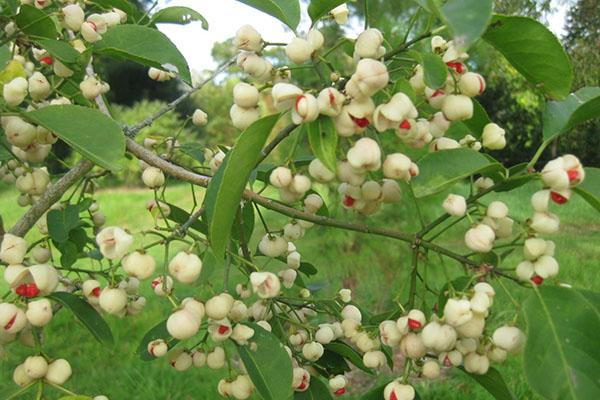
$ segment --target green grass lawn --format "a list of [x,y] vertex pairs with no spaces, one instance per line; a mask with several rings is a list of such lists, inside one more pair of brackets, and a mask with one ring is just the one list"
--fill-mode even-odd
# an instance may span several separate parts
[[[142,282],[142,293],[148,297],[147,307],[139,316],[122,319],[107,317],[117,343],[112,349],[101,346],[67,311],[60,311],[47,330],[44,347],[49,356],[69,359],[75,373],[65,386],[81,394],[105,394],[112,400],[139,399],[217,399],[216,383],[226,372],[192,369],[182,373],[176,372],[163,359],[150,363],[139,360],[136,354],[137,345],[146,331],[167,316],[170,307],[167,301],[151,294],[148,282]],[[319,272],[311,281],[326,285],[317,296],[329,296],[343,286],[352,288],[356,300],[377,312],[390,309],[391,301],[399,295],[401,300],[406,299],[410,253],[406,244],[383,238],[315,226],[296,244],[304,258],[319,268]],[[560,280],[582,288],[600,290],[595,264],[598,254],[597,244],[600,237],[600,220],[596,211],[575,195],[567,205],[556,208],[562,224],[561,232],[551,238],[557,242],[557,258],[560,264]],[[119,225],[138,231],[153,226],[152,218],[144,210],[145,203],[153,196],[149,190],[115,189],[99,192],[98,197],[102,211],[107,215],[107,225]],[[485,391],[471,384],[470,378],[457,371],[449,377],[417,388],[422,399],[491,399]],[[412,217],[414,205],[407,196],[400,205],[388,206],[379,214],[362,221],[370,224],[386,226],[398,230],[415,231],[420,223]],[[531,212],[529,197],[537,187],[530,184],[510,194],[494,194],[485,198],[485,203],[497,198],[506,201],[514,218],[525,219]],[[12,371],[32,350],[13,344],[6,347],[8,353],[0,362],[0,390],[12,385]],[[535,399],[524,380],[517,357],[498,367],[519,399]],[[460,275],[461,267],[457,264],[431,255],[426,268],[430,286],[440,289],[444,279],[443,267],[452,276]],[[6,227],[10,227],[23,211],[16,206],[16,192],[5,190],[0,192],[0,211]],[[498,285],[494,284],[498,293],[494,306],[493,320],[500,322],[511,318],[511,304]],[[372,379],[359,372],[353,373],[354,386],[349,393],[357,393],[390,375],[389,370]],[[459,252],[468,252],[461,241],[466,224],[459,224],[439,241],[451,245]],[[192,201],[188,186],[178,186],[170,190],[170,200],[183,207],[191,207]],[[421,205],[424,219],[431,220],[440,214],[442,194]],[[331,205],[330,212],[337,217],[358,220],[362,219]],[[507,281],[518,302],[528,294],[525,290]],[[268,224],[274,227],[281,226],[285,219],[266,212]],[[507,258],[502,267],[514,267],[519,260],[519,253]],[[262,234],[258,223],[252,246]],[[176,288],[183,292],[194,293],[195,288]],[[211,279],[223,281],[215,272]],[[47,398],[59,398],[59,393],[55,392]],[[33,230],[29,237],[34,240],[37,234]],[[0,286],[2,293],[6,290],[4,282]],[[426,305],[431,306],[430,299],[426,299]],[[34,398],[31,394],[22,399]]]

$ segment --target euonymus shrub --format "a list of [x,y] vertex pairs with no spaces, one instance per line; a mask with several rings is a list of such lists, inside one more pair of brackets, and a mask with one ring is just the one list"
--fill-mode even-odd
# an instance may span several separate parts
[[[527,18],[492,15],[491,1],[418,2],[438,27],[420,32],[409,29],[405,40],[367,25],[357,38],[325,37],[320,29],[331,24],[348,25],[350,9],[339,1],[310,1],[311,29],[286,43],[269,43],[250,24],[240,27],[233,41],[238,56],[215,71],[241,74],[242,81],[234,87],[230,119],[241,132],[234,147],[200,148],[187,136],[148,137],[139,145],[134,136],[203,85],[192,83],[187,63],[177,49],[156,27],[157,23],[207,22],[194,10],[175,6],[146,14],[126,1],[10,1],[2,6],[3,35],[1,49],[2,119],[1,178],[19,191],[18,205],[27,209],[22,218],[2,236],[0,255],[8,290],[0,305],[0,353],[22,344],[31,348],[31,355],[14,369],[14,399],[35,386],[40,399],[48,385],[72,395],[67,383],[73,372],[67,359],[44,351],[45,329],[57,313],[69,309],[107,346],[114,340],[102,314],[115,314],[125,320],[142,312],[147,301],[165,301],[173,307],[169,314],[153,317],[158,323],[138,345],[142,360],[164,359],[177,371],[206,367],[223,372],[215,393],[242,400],[255,394],[266,400],[327,399],[354,391],[345,374],[350,364],[370,374],[391,367],[395,378],[365,394],[365,399],[414,400],[414,379],[435,380],[444,369],[461,368],[500,400],[513,396],[494,366],[523,351],[525,374],[534,391],[551,399],[599,398],[597,373],[600,361],[592,339],[598,330],[598,295],[561,284],[553,234],[561,229],[554,208],[567,207],[574,191],[599,209],[598,169],[584,169],[575,155],[561,155],[535,170],[541,152],[561,133],[599,114],[600,88],[585,88],[569,96],[572,69],[558,41],[540,24]],[[383,236],[408,243],[412,257],[408,293],[400,293],[383,315],[364,309],[348,288],[339,287],[335,297],[322,297],[303,282],[320,268],[305,261],[301,242],[315,224]],[[481,38],[502,53],[514,67],[551,99],[546,108],[543,144],[530,162],[506,168],[489,153],[504,148],[512,133],[491,121],[475,98],[486,90],[486,82],[469,60],[469,46]],[[112,119],[104,96],[111,88],[93,69],[97,59],[121,57],[149,66],[148,77],[160,82],[179,78],[190,87],[180,99],[136,125],[126,127]],[[126,151],[140,160],[142,182],[154,194],[153,200],[131,212],[150,213],[155,227],[144,230],[108,226],[94,193],[100,177],[117,169]],[[367,224],[370,216],[405,200],[421,203],[442,190],[451,192],[438,207],[439,218],[423,222],[418,232],[402,232],[392,220],[382,227]],[[528,219],[516,219],[502,201],[485,202],[486,194],[512,190],[526,183],[537,185]],[[427,283],[427,260],[435,254],[465,268],[463,277],[432,289]],[[206,188],[204,203],[186,211],[170,203],[167,179]],[[64,176],[51,176],[44,165],[59,138],[82,155]],[[299,1],[263,0],[247,2],[296,29],[300,19]],[[497,287],[509,292],[516,284],[529,289],[532,295],[524,304],[497,312],[494,302]],[[469,253],[439,243],[454,224],[462,230]],[[263,162],[280,143],[295,134],[292,150],[275,165]],[[265,47],[283,47],[289,66],[265,57]],[[290,218],[280,226],[267,225],[267,210]],[[197,109],[189,119],[196,126],[205,125],[211,116]],[[294,80],[301,69],[315,72],[314,84]],[[42,238],[33,242],[24,238],[34,224]],[[348,211],[332,217],[328,210],[335,202]],[[267,231],[256,242],[255,216]],[[523,254],[518,265],[506,264],[510,253]],[[324,199],[315,189],[336,188],[333,195]],[[152,288],[150,300],[140,295],[140,284]],[[164,256],[157,261],[148,250],[156,247]],[[299,157],[305,142],[312,157]],[[526,321],[517,317],[522,306]]]

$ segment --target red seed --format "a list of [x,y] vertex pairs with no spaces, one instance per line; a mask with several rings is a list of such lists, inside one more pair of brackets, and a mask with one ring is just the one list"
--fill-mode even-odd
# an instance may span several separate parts
[[331,89],[330,91],[329,89],[328,94],[330,105],[333,105],[335,101],[335,97]]
[[439,90],[434,91],[431,96],[432,98],[440,96],[445,94],[441,89],[437,89]]
[[97,287],[93,289],[91,293],[94,297],[99,297],[101,292],[101,291],[100,287]]
[[345,388],[342,388],[338,389],[338,390],[333,393],[338,396],[342,395],[346,393],[346,389]]
[[25,284],[21,284],[15,289],[15,293],[20,296],[26,296],[27,292],[27,285]]
[[306,97],[303,95],[301,95],[296,98],[295,106],[295,110],[298,112],[299,105],[300,101],[301,101]]
[[567,171],[569,179],[570,182],[581,179],[580,178],[580,175],[578,170],[574,169]]
[[368,126],[370,123],[368,119],[366,118],[360,118],[350,115],[350,117],[356,125],[360,127],[360,128],[364,128]]
[[351,207],[354,205],[355,201],[355,199],[347,195],[345,195],[343,200],[343,204],[347,207]]
[[229,330],[229,327],[225,325],[220,325],[218,329],[218,333],[222,335],[226,334]]
[[53,64],[53,60],[52,57],[48,56],[40,59],[40,63],[46,64],[47,65],[51,65]]
[[40,291],[36,284],[34,283],[32,283],[27,285],[26,293],[25,297],[30,298],[36,297],[40,292]]
[[566,203],[568,200],[567,198],[556,192],[552,191],[551,190],[550,196],[551,194],[551,199],[556,203],[561,205]]
[[161,283],[160,280],[156,279],[151,282],[151,287],[154,289]]
[[485,90],[485,82],[483,78],[479,76],[478,78],[479,82],[479,94],[482,94]]
[[453,366],[452,365],[452,363],[448,356],[445,356],[443,363],[444,363],[444,366],[449,367]]
[[304,379],[300,385],[299,385],[298,389],[303,390],[305,390],[307,387],[305,382]]
[[408,321],[408,327],[413,330],[421,329],[422,325],[419,321],[412,319],[409,318]]
[[398,400],[398,398],[395,392],[393,390],[390,395],[390,400]]
[[402,121],[399,126],[401,130],[402,129],[407,130],[411,129],[411,126],[410,121],[409,121],[406,119]]
[[17,314],[15,314],[8,322],[4,327],[5,330],[9,330],[14,324],[14,323],[16,320]]
[[533,275],[535,276],[531,277],[531,281],[536,285],[538,285],[538,286],[542,284],[544,280],[541,276],[537,275]]

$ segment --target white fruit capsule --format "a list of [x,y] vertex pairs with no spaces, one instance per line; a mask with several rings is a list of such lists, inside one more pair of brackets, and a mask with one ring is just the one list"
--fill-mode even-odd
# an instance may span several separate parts
[[292,179],[292,181],[288,189],[295,193],[304,195],[302,194],[306,193],[311,187],[311,183],[310,178],[304,175],[300,174],[296,174]]
[[27,306],[26,317],[30,324],[37,327],[42,327],[49,323],[53,315],[51,303],[48,299],[42,299],[29,302]]
[[133,241],[133,237],[124,230],[118,227],[106,227],[99,232],[96,236],[96,241],[103,256],[112,260],[122,258],[127,252]]
[[244,108],[237,105],[233,104],[230,110],[230,117],[234,126],[239,129],[243,130],[249,127],[249,126],[260,118],[260,111],[257,107],[251,108]]
[[40,101],[45,99],[49,96],[52,91],[52,87],[45,76],[39,72],[34,72],[28,80],[28,87],[29,93],[31,97],[34,101]]
[[150,255],[146,253],[142,253],[138,251],[135,251],[124,257],[122,263],[124,271],[131,276],[136,278],[142,280],[149,278],[154,273],[156,265],[154,258]]
[[309,212],[310,213],[315,213],[322,207],[324,203],[322,198],[317,194],[313,193],[310,193],[304,200],[305,211]]
[[280,290],[281,290],[279,278],[274,274],[270,272],[252,272],[250,275],[250,282],[253,288],[253,290],[259,297],[263,299],[275,297],[279,294]]
[[226,293],[222,293],[216,296],[215,296],[210,299],[205,303],[205,307],[206,315],[210,318],[214,320],[220,320],[226,318],[228,314],[233,306],[234,300],[232,296]]
[[19,308],[13,304],[9,303],[0,303],[0,332],[7,334],[12,334],[20,332],[25,326],[27,322],[27,319],[24,312]]
[[546,279],[557,275],[559,270],[559,265],[555,258],[547,255],[542,255],[538,260],[533,263],[535,273],[541,278]]
[[295,270],[299,268],[301,264],[301,256],[299,252],[295,251],[293,252],[292,252],[287,255],[286,262],[288,267]]
[[321,114],[334,117],[340,114],[343,104],[345,100],[345,96],[335,88],[331,87],[330,88],[326,88],[321,91],[318,96],[317,99],[319,110]]
[[379,30],[374,28],[370,28],[360,33],[356,41],[354,50],[356,55],[361,58],[377,58],[381,57],[380,49],[383,43],[384,38],[382,34]]
[[244,400],[250,397],[254,390],[254,386],[248,375],[240,375],[231,383],[230,388],[231,394],[235,399],[240,400]]
[[315,340],[320,343],[323,344],[327,344],[334,340],[335,336],[335,335],[332,329],[327,325],[323,325],[316,331],[315,336]]
[[[81,82],[79,86],[83,96],[89,100],[93,100],[101,94],[103,89],[102,86],[102,82],[94,77],[90,76],[86,76],[86,78]],[[85,22],[84,25],[85,27]]]
[[465,235],[465,242],[467,246],[472,250],[476,252],[482,253],[486,253],[492,250],[493,245],[495,238],[495,234],[493,230],[488,226],[484,224],[479,224],[473,228],[469,229]]
[[486,213],[489,217],[497,219],[505,218],[508,214],[508,210],[509,211],[507,206],[504,202],[500,201],[492,201],[494,202],[490,203],[487,209]]
[[32,250],[32,255],[34,259],[37,263],[42,264],[46,263],[50,258],[51,257],[51,253],[49,249],[45,247],[37,246]]
[[19,364],[15,369],[13,373],[13,380],[18,386],[23,387],[24,387],[31,383],[34,380],[26,373],[25,369],[24,364]]
[[310,43],[306,40],[298,37],[294,37],[285,48],[285,52],[289,59],[293,62],[297,64],[301,64],[309,60],[313,52],[313,48]]
[[227,318],[220,320],[215,320],[211,321],[209,325],[207,330],[210,335],[212,342],[222,342],[229,338],[232,333],[232,328],[231,323]]
[[305,344],[302,348],[302,353],[305,358],[310,361],[315,361],[322,357],[324,353],[324,349],[321,343],[315,342],[311,342]]
[[328,381],[330,389],[336,394],[338,395],[345,394],[342,390],[346,387],[347,383],[347,379],[342,375],[336,375]]
[[341,312],[341,315],[344,320],[350,319],[355,321],[359,323],[361,323],[362,319],[362,315],[360,311],[356,306],[352,305],[349,304],[344,307]]
[[189,352],[183,350],[181,351],[175,352],[170,356],[170,360],[169,362],[172,367],[176,370],[181,372],[187,370],[192,366],[193,362],[192,357]]
[[378,351],[367,351],[363,356],[363,361],[364,365],[368,368],[377,369],[381,368],[386,365],[386,358],[384,352]]
[[22,103],[27,95],[28,91],[28,83],[26,79],[22,77],[17,77],[7,83],[3,87],[3,95],[4,99],[8,105],[13,107],[17,106]]
[[269,177],[270,183],[274,186],[278,188],[283,188],[289,186],[291,183],[293,178],[291,170],[285,167],[276,167],[271,173]]
[[409,157],[401,153],[394,153],[386,156],[386,158],[383,164],[383,172],[385,177],[392,179],[401,179],[406,181],[410,180],[412,175],[411,172],[412,163]]
[[[455,327],[456,331],[460,337],[465,338],[477,338],[481,336],[483,332],[485,325],[485,321],[484,314],[480,313],[476,313],[474,310],[473,316],[469,321],[462,325]],[[476,305],[473,307],[481,309],[481,306]]]
[[206,363],[209,368],[214,369],[220,369],[224,367],[226,362],[226,355],[224,349],[221,347],[217,346],[212,351],[207,354]]
[[233,97],[234,103],[240,107],[247,108],[252,108],[257,106],[259,99],[259,93],[258,89],[254,86],[248,83],[240,82],[234,87],[233,92]]
[[259,52],[262,48],[262,38],[259,32],[255,28],[250,25],[243,25],[237,30],[236,35],[233,42],[235,47],[240,50],[255,52]]
[[424,363],[422,369],[422,374],[425,378],[430,379],[437,379],[440,375],[440,367],[437,361],[433,361],[431,360]]
[[184,309],[189,312],[200,322],[201,322],[206,312],[205,307],[203,303],[191,297],[183,299],[181,303]]
[[248,326],[241,324],[236,324],[232,331],[230,338],[234,341],[239,345],[247,345],[249,341],[254,335],[254,330]]
[[445,322],[455,327],[463,324],[467,322],[471,319],[473,315],[470,308],[470,302],[465,299],[448,299],[448,300],[444,308],[444,314]]
[[347,23],[348,19],[349,10],[346,4],[345,3],[343,4],[338,6],[331,10],[330,13],[331,17],[335,20],[336,23],[342,25]]
[[352,167],[359,170],[376,171],[381,167],[381,150],[378,144],[375,140],[368,138],[360,138],[348,152],[347,155],[348,161]]
[[20,264],[22,263],[26,253],[28,245],[26,241],[22,238],[8,233],[4,234],[2,242],[0,246],[0,259],[7,264]]
[[486,88],[486,84],[484,78],[479,74],[472,72],[465,72],[460,78],[458,82],[458,86],[462,94],[467,96],[472,97],[482,94]]
[[35,140],[37,136],[37,131],[34,125],[27,123],[23,119],[16,117],[11,117],[6,124],[2,124],[4,129],[6,137],[9,143],[20,148],[24,149],[30,146]]
[[359,61],[355,72],[351,77],[346,86],[346,93],[353,98],[360,99],[367,98],[371,96],[388,85],[389,80],[389,76],[386,65],[374,59],[366,58]]
[[206,353],[196,350],[195,350],[191,353],[192,357],[193,365],[197,368],[201,368],[205,366],[206,364],[207,357]]
[[263,254],[268,257],[275,258],[280,256],[284,254],[287,250],[287,242],[283,237],[266,234],[261,240],[258,245],[259,251]]
[[443,203],[443,207],[446,212],[451,215],[461,217],[465,215],[466,211],[466,207],[467,207],[465,198],[461,195],[449,194]]
[[45,376],[48,370],[48,364],[45,358],[41,356],[31,356],[27,357],[23,365],[25,372],[31,379],[37,379],[41,378]]
[[409,333],[404,336],[400,343],[400,350],[402,354],[409,358],[416,359],[423,357],[426,353],[426,348],[420,335],[415,333]]
[[168,267],[169,273],[175,277],[179,282],[189,284],[197,280],[201,272],[202,266],[202,262],[197,255],[181,251],[170,262]]
[[384,389],[384,400],[413,400],[415,397],[415,392],[413,386],[403,384],[396,380],[389,383]]
[[555,233],[559,230],[560,226],[560,222],[558,217],[554,214],[550,213],[545,213],[535,212],[532,218],[531,217],[530,227],[537,232],[541,234],[550,234]]
[[204,111],[200,109],[196,109],[193,114],[192,117],[192,123],[197,126],[202,126],[207,124],[208,122],[208,115]]
[[298,125],[306,122],[310,122],[316,120],[319,115],[319,106],[317,100],[313,95],[309,94],[302,94],[296,98],[295,104],[293,108],[291,114],[293,123]]
[[67,360],[63,359],[57,359],[49,364],[45,379],[49,382],[54,384],[61,385],[65,383],[69,379],[72,374],[72,370],[70,365]]
[[284,287],[288,289],[292,287],[293,286],[298,274],[296,270],[292,268],[290,268],[279,272],[278,275],[282,282]]
[[525,336],[519,328],[511,326],[504,325],[494,331],[492,338],[494,345],[512,354],[517,353],[522,350],[525,340]]
[[162,357],[168,352],[168,344],[162,339],[155,339],[157,340],[150,341],[147,346],[147,349],[148,353],[157,358]]
[[466,371],[470,373],[480,374],[482,375],[488,372],[489,366],[489,359],[484,355],[480,355],[474,352],[466,355],[464,359],[464,366]]
[[142,176],[142,180],[145,185],[149,188],[154,189],[160,188],[165,182],[165,177],[163,173],[159,168],[153,167],[148,167],[143,171]]
[[459,121],[466,120],[471,118],[473,114],[473,104],[472,100],[468,97],[464,95],[447,95],[444,99],[442,105],[442,111],[445,117],[450,121]]
[[482,143],[485,148],[492,150],[499,150],[503,149],[506,145],[505,130],[501,128],[495,123],[489,123],[483,128],[482,139]]
[[84,21],[85,14],[82,8],[77,4],[70,4],[62,8],[62,12],[63,16],[62,23],[65,27],[75,32],[79,31]]
[[105,311],[110,314],[118,314],[122,312],[125,308],[127,304],[127,295],[124,289],[116,288],[107,288],[101,291],[99,298],[99,304],[101,308]]
[[167,329],[170,335],[175,338],[181,340],[188,339],[198,333],[200,327],[200,323],[196,317],[192,313],[185,309],[180,309],[171,314],[167,320]]
[[323,46],[325,41],[323,34],[318,30],[314,28],[308,32],[307,36],[307,40],[311,46],[313,52],[320,50]]

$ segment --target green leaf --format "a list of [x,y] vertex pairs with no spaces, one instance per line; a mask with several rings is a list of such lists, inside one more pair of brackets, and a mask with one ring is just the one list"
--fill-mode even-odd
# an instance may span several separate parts
[[109,10],[114,7],[126,12],[128,16],[128,20],[132,21],[141,19],[143,14],[138,7],[128,0],[92,0],[91,2],[101,6],[105,10]]
[[320,378],[313,375],[311,378],[309,387],[306,391],[302,392],[295,392],[293,399],[296,400],[332,400],[333,398],[329,389],[329,388]]
[[238,211],[236,215],[236,219],[234,220],[232,232],[232,237],[237,240],[241,240],[242,238],[240,227],[240,212],[243,226],[243,238],[246,243],[247,244],[251,238],[254,230],[255,221],[254,208],[252,202],[243,202]]
[[146,361],[152,361],[157,359],[149,353],[147,349],[149,343],[157,339],[163,339],[167,344],[169,350],[173,348],[179,341],[179,340],[172,338],[168,332],[166,326],[166,320],[164,320],[146,332],[139,345],[137,352],[141,360]]
[[58,34],[56,27],[56,25],[49,15],[33,6],[24,4],[20,6],[19,12],[16,16],[15,20],[16,24],[23,33],[33,38],[44,38],[55,39]]
[[184,25],[188,24],[194,21],[201,21],[202,25],[201,25],[204,30],[208,30],[208,21],[198,12],[188,7],[180,6],[173,6],[164,8],[155,13],[150,19],[150,23],[154,24],[157,23],[168,23]]
[[97,110],[75,105],[55,105],[44,107],[27,113],[23,116],[35,123],[43,126],[52,132],[84,156],[104,168],[115,171],[121,168],[119,164],[123,157],[125,150],[125,139],[120,127],[114,120]]
[[463,49],[467,50],[485,31],[492,17],[493,0],[448,0],[441,8],[441,14],[456,44],[460,45]]
[[315,155],[330,171],[335,172],[337,163],[336,154],[338,139],[338,135],[335,129],[334,123],[330,117],[321,117],[316,120],[307,124],[306,127],[308,134],[308,139],[312,150]]
[[205,198],[205,207],[209,230],[210,243],[216,257],[222,258],[228,243],[233,224],[242,194],[251,172],[255,168],[261,150],[280,115],[276,114],[262,118],[251,125],[243,132],[234,147],[230,150],[221,166],[209,183]]
[[374,374],[372,370],[364,365],[361,355],[355,350],[353,348],[342,342],[333,342],[328,344],[324,345],[325,349],[331,351],[340,355],[346,359],[358,368],[370,374]]
[[344,357],[332,351],[325,349],[323,355],[315,363],[322,376],[329,376],[342,375],[351,370],[350,367],[344,358]]
[[191,85],[191,76],[186,60],[177,48],[166,35],[156,29],[137,25],[118,25],[111,28],[104,34],[102,39],[94,44],[94,51],[99,54],[111,56],[126,59],[137,62],[144,65],[178,73],[182,80]]
[[586,121],[600,116],[600,87],[584,87],[575,92],[570,94],[567,98],[561,101],[551,101],[547,102],[543,117],[543,136],[546,141],[551,140],[561,134]]
[[435,89],[442,87],[446,82],[448,71],[447,67],[440,56],[432,53],[423,53],[420,57],[420,62],[423,68],[425,82],[428,87]]
[[255,324],[247,324],[254,329],[254,335],[250,341],[256,343],[256,350],[251,350],[250,346],[237,346],[238,352],[251,379],[258,393],[262,396],[263,400],[280,400],[289,399],[292,395],[292,367],[290,359],[282,344],[276,336]]
[[469,120],[462,121],[469,129],[474,137],[481,138],[482,133],[485,126],[486,125],[491,122],[491,121],[485,109],[481,105],[478,101],[472,98],[473,108],[473,115]]
[[344,3],[348,0],[311,0],[308,9],[308,13],[310,17],[313,24],[324,16],[328,14],[332,9]]
[[48,233],[51,238],[57,242],[65,242],[69,237],[69,232],[74,228],[79,227],[79,210],[77,206],[70,205],[64,210],[52,210],[48,212],[47,217]]
[[63,41],[48,39],[40,39],[35,41],[38,45],[46,50],[54,57],[66,64],[72,64],[77,62],[80,56],[80,53],[67,43]]
[[[180,225],[185,223],[190,219],[190,214],[184,210],[173,204],[167,203],[171,211],[167,218],[168,219],[175,222]],[[190,226],[190,228],[194,229],[199,232],[206,234],[207,228],[205,224],[199,220],[195,220]]]
[[600,332],[600,300],[597,293],[567,288],[549,286],[536,288],[525,302],[523,308],[527,324],[527,340],[523,358],[523,366],[526,378],[531,388],[545,398],[551,400],[600,399],[600,380],[597,375],[600,370],[600,346],[598,346],[598,332]]
[[484,155],[471,149],[464,148],[432,152],[426,155],[417,162],[420,171],[419,175],[412,180],[413,189],[416,197],[420,198],[437,193],[454,184],[459,181],[477,173],[493,171],[502,169],[501,165],[492,161]]
[[405,94],[410,98],[413,103],[416,103],[416,95],[414,90],[410,85],[409,81],[407,79],[403,78],[398,78],[395,83],[392,92],[394,93],[401,92]]
[[600,211],[600,168],[585,168],[585,178],[583,182],[573,190],[582,197],[592,206],[597,210]]
[[276,18],[288,26],[294,31],[300,22],[300,7],[299,0],[237,0],[240,2],[266,13]]
[[562,98],[568,95],[572,84],[573,74],[571,63],[565,51],[558,40],[542,23],[527,17],[494,15],[492,22],[483,36],[483,38],[502,54],[512,65],[518,71],[529,81],[537,86],[544,92],[554,98]]
[[459,369],[482,386],[485,389],[497,400],[514,400],[515,396],[511,392],[499,371],[492,367],[490,367],[487,373],[483,375],[475,374],[471,374],[465,371],[461,366]]
[[73,313],[93,335],[98,341],[106,345],[112,345],[114,342],[113,336],[109,326],[96,310],[88,303],[79,297],[67,292],[54,292],[46,297],[61,304],[72,311]]
[[12,53],[7,45],[2,45],[4,46],[0,46],[0,70],[4,69],[7,63],[11,60],[12,60]]

